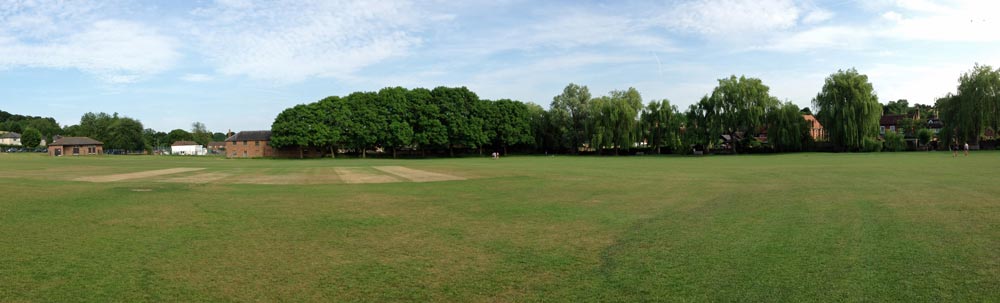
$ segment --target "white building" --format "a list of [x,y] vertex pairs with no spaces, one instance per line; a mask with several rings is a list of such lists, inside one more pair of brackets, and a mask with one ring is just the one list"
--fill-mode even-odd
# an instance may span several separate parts
[[191,141],[176,141],[171,146],[171,154],[176,155],[208,155],[208,150],[195,142]]
[[[21,134],[14,132],[7,132],[0,135],[0,145],[13,146],[22,146],[21,139]],[[46,146],[47,144],[46,140],[42,139],[40,142],[39,146]]]

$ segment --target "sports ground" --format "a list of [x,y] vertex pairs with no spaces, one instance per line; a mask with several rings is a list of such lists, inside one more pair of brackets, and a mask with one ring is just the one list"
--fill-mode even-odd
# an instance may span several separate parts
[[325,301],[559,302],[722,301],[842,301],[963,302],[1000,301],[1000,152],[978,152],[956,158],[945,152],[912,152],[908,153],[755,155],[751,156],[527,157],[400,160],[374,159],[257,160],[186,157],[118,156],[52,158],[33,154],[0,154],[0,302],[67,301]]

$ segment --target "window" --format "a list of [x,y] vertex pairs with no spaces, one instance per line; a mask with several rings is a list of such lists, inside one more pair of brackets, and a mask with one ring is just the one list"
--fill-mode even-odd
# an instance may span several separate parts
[[885,134],[885,126],[880,126],[880,132],[881,134]]
[[232,141],[232,145],[235,146],[236,146],[237,142],[236,144],[236,141]]
[[247,156],[247,151],[243,151],[243,157],[246,158]]
[[244,146],[247,146],[248,145],[248,141],[244,140],[243,143]]
[[255,146],[260,146],[260,141],[255,141]]

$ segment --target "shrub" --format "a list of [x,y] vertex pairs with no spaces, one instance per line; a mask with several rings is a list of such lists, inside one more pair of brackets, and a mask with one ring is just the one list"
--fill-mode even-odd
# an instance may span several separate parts
[[895,152],[902,151],[906,149],[906,144],[904,136],[901,132],[887,131],[884,136],[885,142],[885,150]]
[[883,146],[882,143],[878,139],[874,138],[865,138],[863,141],[862,152],[879,152],[881,151]]

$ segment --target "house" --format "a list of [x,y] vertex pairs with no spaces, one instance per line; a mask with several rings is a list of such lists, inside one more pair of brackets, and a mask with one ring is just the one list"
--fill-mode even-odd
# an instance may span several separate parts
[[71,155],[75,156],[82,155],[99,155],[103,153],[103,143],[99,141],[86,137],[61,137],[48,145],[48,152],[50,156],[56,156]]
[[821,141],[826,140],[827,136],[825,130],[818,120],[814,116],[810,114],[804,114],[803,117],[806,121],[807,125],[809,125],[810,132],[810,136],[812,137],[814,141]]
[[261,131],[241,131],[227,138],[225,142],[226,156],[230,158],[242,157],[245,158],[268,157],[273,156],[273,150],[270,144],[271,131]]
[[211,153],[215,154],[222,153],[225,149],[225,143],[227,142],[221,141],[213,141],[208,143],[207,148]]
[[931,116],[927,121],[927,125],[928,129],[931,129],[934,133],[936,135],[940,132],[943,127],[943,124],[939,118],[935,116]]
[[225,146],[226,156],[230,158],[242,158],[275,157],[296,158],[303,157],[312,158],[321,157],[326,154],[322,148],[312,147],[289,147],[277,149],[273,148],[270,143],[271,139],[271,131],[258,130],[260,131],[241,131],[233,135],[226,139]]
[[204,147],[197,143],[192,141],[176,141],[171,146],[171,154],[176,155],[207,155],[207,151]]
[[[21,134],[14,132],[7,132],[0,135],[0,145],[13,146],[22,146],[21,139]],[[46,146],[47,144],[45,139],[41,139],[38,146]]]
[[20,146],[22,145],[20,141],[21,139],[21,134],[14,132],[8,132],[0,135],[0,145],[15,146]]
[[885,135],[886,131],[896,132],[899,127],[900,129],[900,122],[904,119],[909,118],[905,115],[899,114],[894,114],[892,115],[885,115],[881,116],[880,121],[880,135]]

